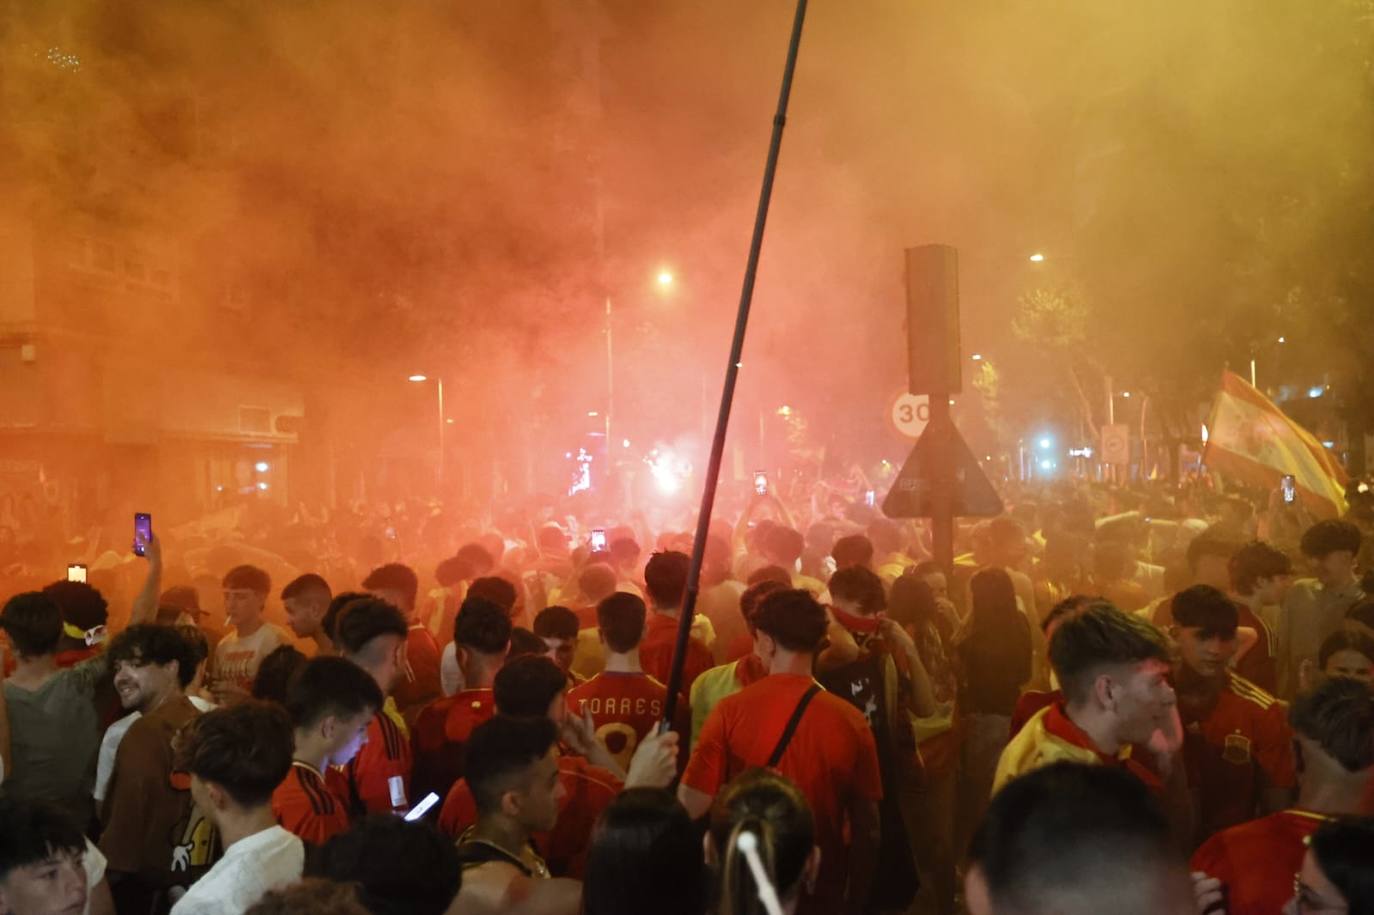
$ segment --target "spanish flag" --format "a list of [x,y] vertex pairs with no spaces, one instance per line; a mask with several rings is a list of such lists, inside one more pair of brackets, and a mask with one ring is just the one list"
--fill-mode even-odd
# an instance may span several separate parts
[[1316,437],[1290,418],[1262,393],[1234,373],[1226,372],[1208,423],[1209,435],[1202,457],[1207,467],[1249,484],[1268,488],[1277,487],[1285,474],[1295,477],[1298,495],[1305,507],[1317,517],[1339,517],[1347,508],[1344,495],[1347,475],[1333,454]]

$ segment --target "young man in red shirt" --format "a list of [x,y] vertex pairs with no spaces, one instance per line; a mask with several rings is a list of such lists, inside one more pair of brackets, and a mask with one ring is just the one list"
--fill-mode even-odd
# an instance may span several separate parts
[[703,817],[726,782],[751,767],[774,767],[797,784],[812,807],[822,864],[814,893],[804,898],[799,911],[806,913],[862,912],[868,904],[879,839],[878,806],[882,792],[876,746],[864,715],[840,698],[825,692],[810,674],[829,624],[826,610],[805,590],[786,589],[769,594],[753,613],[758,656],[768,665],[769,675],[745,689],[720,701],[707,719],[679,787],[679,798],[693,818]]
[[[676,772],[677,734],[669,733],[649,738],[634,759],[641,767],[633,772],[623,770],[594,735],[589,720],[570,716],[566,701],[567,683],[559,668],[544,656],[522,656],[510,660],[498,674],[493,688],[499,717],[531,718],[544,717],[552,721],[569,752],[559,756],[558,768],[565,792],[555,827],[538,841],[555,875],[579,875],[591,831],[601,812],[624,786],[665,786]],[[466,779],[454,784],[445,800],[439,819],[440,830],[455,837],[477,820],[479,810]]]
[[393,691],[395,703],[406,722],[411,722],[423,707],[441,695],[440,680],[440,650],[429,630],[415,618],[415,607],[418,589],[418,579],[414,571],[401,563],[391,563],[374,569],[362,582],[362,587],[375,596],[398,608],[407,623],[405,665]]
[[454,641],[456,656],[466,688],[430,704],[417,717],[413,730],[414,763],[412,792],[418,800],[432,791],[444,798],[455,782],[463,776],[466,743],[474,729],[495,714],[492,686],[497,673],[506,661],[511,642],[512,624],[506,611],[497,604],[479,597],[470,596],[463,601],[454,623]]
[[[645,585],[652,612],[647,619],[646,630],[640,646],[640,660],[645,672],[666,684],[669,678],[690,561],[686,554],[674,550],[653,554],[645,568]],[[681,690],[688,695],[696,678],[715,664],[708,646],[694,635],[689,640],[683,668]]]
[[[367,730],[367,742],[344,769],[344,793],[349,803],[351,817],[402,810],[409,806],[409,786],[412,768],[412,751],[404,720],[389,699],[372,717]],[[352,601],[341,608],[333,628],[334,640],[342,656],[356,664],[372,676],[383,694],[389,694],[402,675],[409,627],[400,610],[380,598],[367,597]]]
[[1202,841],[1218,831],[1253,818],[1257,814],[1284,809],[1291,800],[1296,781],[1291,743],[1293,737],[1277,700],[1228,668],[1237,646],[1238,613],[1235,603],[1218,589],[1199,584],[1174,595],[1171,634],[1178,648],[1179,663],[1174,671],[1178,708],[1185,729],[1184,756],[1194,803],[1197,841]]
[[752,621],[752,615],[764,597],[787,586],[780,581],[769,579],[750,585],[740,597],[740,612],[744,619],[746,630],[747,650],[737,659],[710,669],[696,679],[690,691],[691,720],[691,744],[693,748],[710,713],[723,698],[738,692],[768,675],[767,667],[754,649],[755,630]]
[[1227,915],[1277,915],[1294,892],[1290,875],[1300,869],[1308,838],[1322,823],[1334,817],[1359,814],[1362,794],[1374,780],[1374,693],[1366,683],[1337,677],[1298,697],[1289,713],[1297,747],[1299,794],[1295,807],[1221,831],[1202,845],[1192,856],[1192,869],[1220,880],[1226,888]]
[[348,800],[337,793],[325,775],[333,767],[344,767],[351,762],[366,741],[368,728],[385,699],[374,678],[348,659],[326,656],[309,660],[292,679],[287,690],[285,706],[294,726],[294,750],[291,770],[272,794],[272,809],[280,825],[305,841],[318,846],[349,827]]
[[[579,718],[590,716],[596,735],[623,769],[627,769],[638,744],[654,733],[663,717],[667,691],[663,684],[643,671],[640,663],[639,644],[645,629],[646,609],[644,601],[635,595],[618,591],[602,600],[596,608],[599,635],[606,657],[604,672],[569,691],[567,701],[570,713]],[[679,702],[677,728],[685,744],[687,723],[685,703]]]
[[585,678],[573,672],[572,667],[577,645],[580,626],[578,615],[566,606],[554,605],[541,610],[533,620],[533,631],[545,644],[547,657],[554,661],[575,684],[585,682]]

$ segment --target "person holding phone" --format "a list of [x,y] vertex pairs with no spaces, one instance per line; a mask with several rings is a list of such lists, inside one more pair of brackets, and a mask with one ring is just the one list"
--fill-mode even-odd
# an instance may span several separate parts
[[375,680],[357,665],[342,658],[325,656],[308,661],[288,685],[285,705],[294,727],[294,750],[291,769],[272,794],[272,809],[279,823],[301,839],[317,846],[349,828],[348,802],[336,789],[336,779],[326,775],[332,768],[346,766],[362,747],[371,720],[385,700]]
[[[12,596],[0,611],[0,623],[15,654],[15,669],[2,685],[10,725],[10,755],[5,776],[6,790],[18,796],[55,802],[84,827],[95,814],[92,796],[100,733],[95,700],[97,688],[109,682],[111,669],[107,655],[101,651],[65,669],[57,661],[63,633],[63,610],[50,595],[35,591]],[[136,604],[131,613],[132,624],[150,619],[152,607]],[[149,554],[151,577],[154,554]]]

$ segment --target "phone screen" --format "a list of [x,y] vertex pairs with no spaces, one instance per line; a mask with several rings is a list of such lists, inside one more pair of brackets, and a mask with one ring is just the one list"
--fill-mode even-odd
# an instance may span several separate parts
[[408,822],[414,822],[422,818],[439,800],[439,795],[431,791],[414,807],[404,815],[404,820]]
[[1281,481],[1281,489],[1283,501],[1290,504],[1294,502],[1296,498],[1295,476],[1291,475],[1284,475]]
[[67,567],[67,581],[72,582],[79,582],[83,583],[87,582],[87,567],[82,564],[69,564]]
[[152,528],[151,515],[147,513],[136,513],[134,517],[134,535],[133,550],[136,555],[143,557],[146,553],[146,547],[152,536]]
[[590,546],[593,551],[604,551],[607,547],[607,541],[606,534],[604,529],[595,529],[591,531],[590,540]]
[[766,471],[757,471],[754,475],[754,484],[757,495],[766,495],[768,492],[768,481]]

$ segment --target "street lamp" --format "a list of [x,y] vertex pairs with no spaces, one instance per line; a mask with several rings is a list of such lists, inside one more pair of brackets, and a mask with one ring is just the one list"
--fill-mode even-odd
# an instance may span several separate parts
[[1045,261],[1045,254],[1038,252],[1031,254],[1028,258],[1030,262],[1037,263],[1041,263]]
[[[607,474],[612,473],[613,465],[610,458],[613,427],[615,385],[614,380],[613,316],[614,312],[612,298],[608,295],[605,300],[604,321],[607,395],[603,426],[608,458]],[[666,292],[674,286],[676,279],[672,271],[666,267],[661,267],[654,277],[660,292]]]
[[[437,396],[438,422],[438,461],[436,473],[436,484],[442,485],[444,473],[445,454],[446,422],[444,403],[443,381],[441,377],[435,376]],[[424,373],[415,373],[408,376],[407,380],[413,383],[426,383],[430,378]]]

